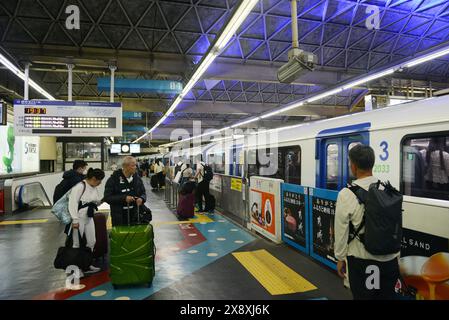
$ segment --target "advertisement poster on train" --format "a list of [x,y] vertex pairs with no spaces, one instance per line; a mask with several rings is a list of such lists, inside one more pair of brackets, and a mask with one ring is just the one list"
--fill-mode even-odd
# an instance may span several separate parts
[[313,236],[313,249],[314,253],[326,259],[336,262],[334,255],[334,224],[336,201],[326,199],[322,199],[318,197],[312,197],[312,208],[313,230],[312,228]]
[[415,299],[422,300],[449,300],[449,239],[440,237],[417,231],[403,228],[403,234],[401,256],[399,260],[400,271],[405,283],[416,291]]
[[284,191],[283,194],[284,209],[283,216],[284,222],[283,235],[287,238],[301,246],[304,247],[306,246],[306,231],[305,216],[306,212],[305,207],[305,195],[294,192],[288,191]]
[[251,189],[251,205],[250,209],[251,217],[251,222],[256,226],[263,230],[267,236],[276,236],[276,222],[274,218],[275,216],[275,198],[273,194]]

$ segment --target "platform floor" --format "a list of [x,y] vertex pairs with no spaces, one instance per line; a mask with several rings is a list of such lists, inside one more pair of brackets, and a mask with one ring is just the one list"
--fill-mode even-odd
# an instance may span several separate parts
[[156,259],[156,275],[151,288],[143,287],[125,288],[114,290],[109,281],[107,260],[95,262],[104,270],[81,280],[81,290],[65,290],[66,275],[60,270],[53,269],[53,261],[58,248],[64,243],[65,237],[63,227],[49,211],[40,209],[14,215],[0,222],[0,256],[2,261],[0,271],[0,299],[41,299],[102,300],[125,299],[178,300],[224,300],[315,299],[352,299],[350,291],[344,288],[342,282],[334,272],[285,244],[276,245],[241,227],[218,212],[211,214],[196,214],[195,218],[188,221],[179,221],[163,200],[163,191],[153,192],[147,184],[148,206],[153,210],[153,223],[157,250]]

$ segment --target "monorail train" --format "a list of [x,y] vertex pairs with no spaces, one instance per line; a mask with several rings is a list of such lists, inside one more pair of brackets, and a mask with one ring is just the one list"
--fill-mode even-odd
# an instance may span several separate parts
[[[277,129],[270,130],[230,143],[212,143],[185,152],[179,151],[170,155],[178,160],[188,154],[192,163],[201,156],[204,161],[211,164],[215,173],[242,177],[248,181],[250,176],[262,176],[282,179],[287,183],[332,190],[340,190],[352,181],[348,160],[348,151],[358,143],[368,144],[375,150],[376,160],[373,174],[383,181],[389,181],[404,194],[404,205],[403,227],[417,232],[433,236],[449,246],[449,185],[447,181],[449,174],[449,96],[442,96],[412,102],[395,106]],[[432,181],[427,169],[434,167],[435,160],[441,163],[438,167],[445,166],[445,171],[440,171],[441,181]],[[277,165],[274,171],[270,161],[277,159]],[[271,137],[266,139],[267,132]],[[448,251],[449,247],[441,250]]]

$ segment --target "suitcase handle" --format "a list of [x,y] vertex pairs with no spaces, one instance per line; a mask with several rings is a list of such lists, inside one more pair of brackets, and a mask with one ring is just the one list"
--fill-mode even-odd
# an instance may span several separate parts
[[[130,213],[129,202],[127,205],[127,210],[128,226],[132,225],[130,223]],[[139,225],[140,223],[140,206],[137,205],[137,204],[136,202],[137,211],[137,219]]]

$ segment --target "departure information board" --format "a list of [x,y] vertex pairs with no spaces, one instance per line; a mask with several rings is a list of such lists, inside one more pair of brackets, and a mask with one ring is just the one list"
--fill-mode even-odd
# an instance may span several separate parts
[[28,136],[32,135],[45,136],[122,136],[122,107],[121,103],[94,102],[86,102],[78,101],[74,102],[56,101],[47,101],[33,100],[29,101],[19,100],[14,100],[14,123],[15,135],[20,136]]

